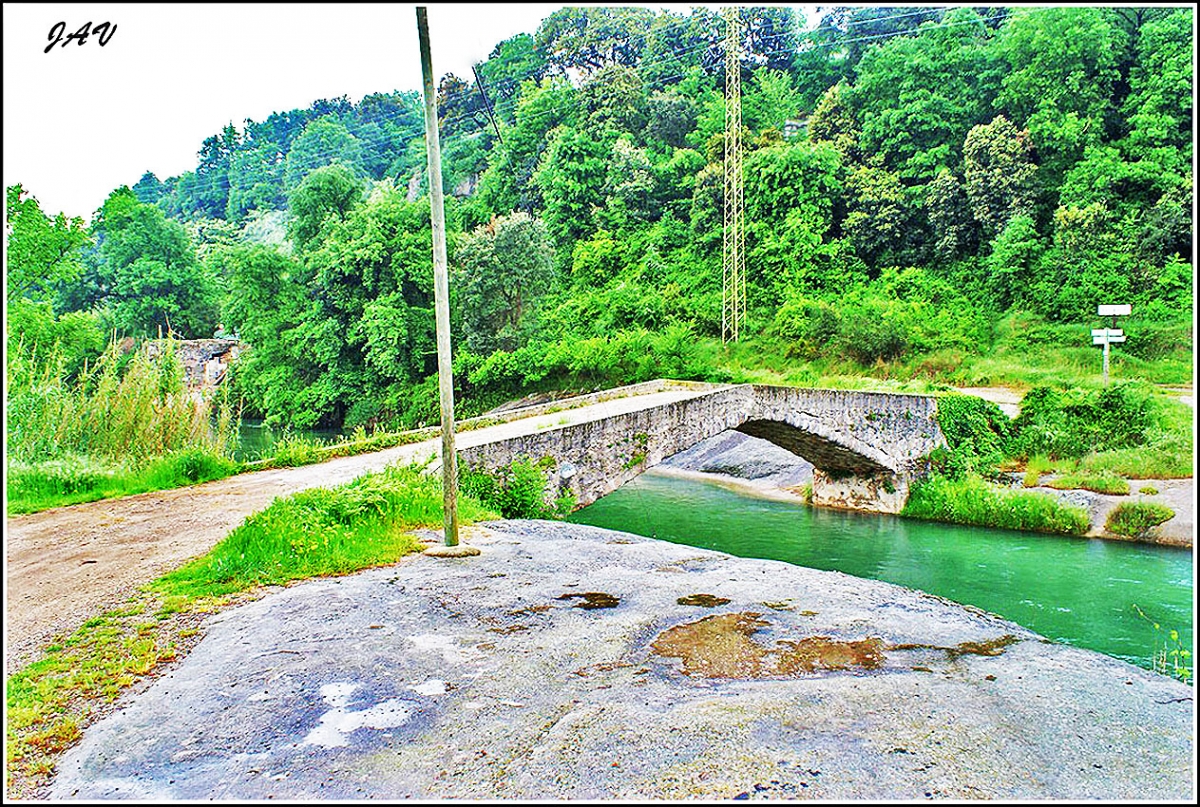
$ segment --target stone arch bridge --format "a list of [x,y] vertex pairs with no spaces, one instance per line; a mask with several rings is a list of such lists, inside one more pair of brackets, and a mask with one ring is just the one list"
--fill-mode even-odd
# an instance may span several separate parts
[[493,472],[518,459],[540,462],[548,471],[550,497],[570,490],[580,508],[607,494],[667,458],[729,428],[768,440],[808,460],[814,466],[813,504],[888,513],[900,512],[906,502],[910,481],[924,470],[926,455],[946,442],[936,418],[936,400],[933,396],[750,385],[719,385],[654,382],[690,391],[667,402],[658,402],[583,421],[462,448],[459,452],[460,466]]

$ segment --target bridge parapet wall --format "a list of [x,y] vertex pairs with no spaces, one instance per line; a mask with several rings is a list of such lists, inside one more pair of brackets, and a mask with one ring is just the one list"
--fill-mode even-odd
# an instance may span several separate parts
[[898,512],[906,502],[910,479],[920,471],[921,458],[946,441],[936,421],[936,399],[930,396],[742,385],[701,389],[689,397],[630,412],[601,416],[587,422],[561,426],[459,450],[460,461],[465,467],[494,473],[520,459],[544,464],[548,477],[547,498],[552,499],[569,490],[579,507],[592,503],[670,456],[722,431],[736,429],[779,445],[814,463],[813,500],[817,505],[883,512]]
[[747,385],[699,393],[692,397],[637,411],[555,428],[506,440],[463,449],[459,453],[460,463],[469,468],[494,472],[522,458],[536,463],[550,457],[554,464],[548,471],[548,494],[552,497],[568,490],[574,495],[577,507],[582,507],[613,491],[664,459],[705,439],[740,425],[745,420],[753,401],[753,390]]

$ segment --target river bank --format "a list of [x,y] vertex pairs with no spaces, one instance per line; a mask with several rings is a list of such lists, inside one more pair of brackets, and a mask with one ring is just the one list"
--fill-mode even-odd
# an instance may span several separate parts
[[[1106,495],[1084,490],[1060,490],[1044,485],[1027,489],[1053,496],[1069,504],[1082,507],[1088,512],[1090,526],[1086,537],[1125,541],[1130,540],[1171,546],[1192,547],[1195,533],[1195,487],[1193,478],[1167,480],[1130,480],[1131,496]],[[812,479],[812,464],[765,440],[730,431],[715,436],[664,461],[653,472],[706,481],[734,488],[751,495],[804,504],[802,489]],[[1136,540],[1109,532],[1104,527],[1108,515],[1121,501],[1144,501],[1162,503],[1174,510],[1175,516]],[[1158,491],[1153,494],[1142,494],[1137,491],[1148,484]],[[1047,475],[1042,481],[1049,483],[1054,477]],[[1013,484],[1019,484],[1019,478],[1014,477]]]
[[910,589],[774,561],[747,559],[578,525],[497,521],[464,535],[483,555],[459,561],[412,556],[391,567],[292,586],[211,618],[206,636],[180,664],[87,733],[62,762],[49,798],[139,800],[401,798],[632,799],[713,798],[919,799],[930,798],[1192,799],[1194,701],[1187,685],[1092,652],[1049,642],[1012,622]]

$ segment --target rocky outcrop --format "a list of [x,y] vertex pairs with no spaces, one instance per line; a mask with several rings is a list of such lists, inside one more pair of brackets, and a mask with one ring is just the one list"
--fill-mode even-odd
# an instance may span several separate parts
[[1194,691],[1185,684],[1094,652],[1057,644],[996,616],[899,586],[765,560],[749,559],[579,525],[521,521],[494,523],[463,535],[482,555],[453,561],[416,555],[389,567],[292,586],[211,619],[206,636],[180,664],[91,728],[59,765],[50,800],[131,798],[146,801],[366,799],[675,800],[1140,800],[1160,793],[1190,804],[1194,794]]
[[[208,389],[217,386],[224,378],[230,364],[245,348],[245,344],[235,338],[212,338],[214,339],[174,340],[175,351],[184,368],[186,384],[190,390]],[[147,343],[148,354],[152,357],[161,354],[165,347],[165,340],[154,340]]]

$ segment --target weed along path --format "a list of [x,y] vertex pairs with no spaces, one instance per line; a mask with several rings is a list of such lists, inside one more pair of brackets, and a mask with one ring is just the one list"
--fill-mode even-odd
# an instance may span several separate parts
[[[195,486],[59,508],[6,519],[6,589],[5,620],[6,676],[28,663],[55,637],[73,631],[88,619],[123,602],[134,590],[212,547],[251,514],[267,507],[275,498],[313,487],[333,487],[396,462],[422,461],[438,454],[440,441],[436,439],[303,467],[252,472]],[[592,402],[593,396],[530,409],[530,414],[505,423],[460,433],[455,440],[460,449],[558,426],[579,423],[700,395],[695,387],[657,384],[627,388],[623,397]]]
[[50,799],[222,800],[417,799],[960,799],[1142,799],[1153,793],[1192,802],[1194,703],[1190,686],[1097,653],[1052,643],[1009,621],[910,589],[776,561],[749,559],[576,524],[512,520],[471,528],[470,542],[483,550],[479,557],[449,560],[411,554],[392,566],[294,585],[210,618],[205,638],[176,666],[89,730],[59,764]]

